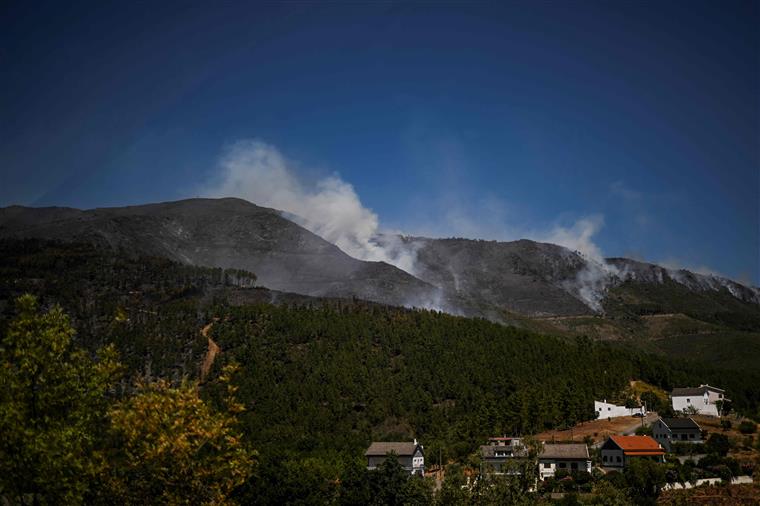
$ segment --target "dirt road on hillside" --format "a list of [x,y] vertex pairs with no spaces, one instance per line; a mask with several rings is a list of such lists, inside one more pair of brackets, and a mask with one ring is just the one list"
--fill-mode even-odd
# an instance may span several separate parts
[[[601,445],[611,435],[632,435],[642,424],[642,419],[628,416],[613,418],[611,420],[603,419],[584,422],[566,430],[555,430],[547,431],[537,434],[536,438],[543,441],[555,441],[559,442],[570,441],[582,442],[586,436],[591,437],[594,443],[594,447]],[[658,414],[650,411],[643,420],[643,424],[648,426],[658,419]]]
[[203,327],[201,331],[202,335],[207,338],[208,348],[201,366],[200,377],[201,382],[204,381],[212,366],[217,355],[221,353],[221,349],[208,334],[213,326],[213,322]]

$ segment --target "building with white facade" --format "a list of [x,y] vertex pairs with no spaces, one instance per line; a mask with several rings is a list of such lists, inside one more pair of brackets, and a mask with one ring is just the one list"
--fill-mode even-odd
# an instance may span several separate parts
[[367,459],[367,469],[372,470],[377,469],[390,454],[394,454],[404,469],[411,474],[415,474],[424,475],[424,454],[423,447],[416,439],[412,442],[373,442],[364,454]]
[[720,415],[716,402],[721,401],[727,401],[724,390],[704,384],[696,388],[689,387],[685,388],[674,388],[671,394],[672,407],[674,411],[690,414],[699,414],[719,417]]
[[544,480],[555,476],[556,472],[563,469],[569,473],[574,471],[591,473],[592,465],[592,461],[589,454],[587,445],[574,443],[570,444],[555,444],[545,443],[543,447],[538,459],[539,479]]
[[624,406],[619,406],[611,403],[607,403],[606,399],[603,401],[594,401],[594,408],[597,419],[602,419],[629,416],[633,416],[637,414],[646,415],[646,409],[644,406],[633,408],[628,408]]
[[518,467],[518,463],[528,458],[528,449],[522,444],[522,440],[517,437],[493,437],[489,439],[489,444],[480,446],[480,452],[482,460],[484,466],[483,471],[487,473],[504,474],[519,474]]

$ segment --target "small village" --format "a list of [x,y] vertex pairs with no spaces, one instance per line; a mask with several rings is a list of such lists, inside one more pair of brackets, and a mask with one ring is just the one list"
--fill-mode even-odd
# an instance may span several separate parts
[[[616,405],[606,401],[594,401],[595,421],[585,422],[586,427],[573,436],[573,428],[560,434],[552,433],[549,440],[546,433],[533,436],[493,436],[476,450],[478,469],[470,473],[463,487],[472,487],[484,476],[520,476],[533,470],[531,491],[549,491],[552,498],[562,498],[565,492],[581,491],[592,475],[601,476],[624,471],[635,462],[644,460],[659,464],[674,462],[694,470],[687,478],[669,473],[662,490],[674,490],[721,484],[753,484],[754,465],[725,470],[721,464],[699,467],[699,462],[715,460],[714,452],[726,457],[729,439],[723,434],[733,424],[727,416],[731,403],[722,389],[702,383],[699,387],[674,388],[668,397],[674,416],[661,416],[644,406]],[[437,489],[445,476],[441,465],[426,466],[424,445],[415,439],[410,442],[373,442],[365,453],[368,470],[376,470],[391,453],[407,473],[436,479]],[[593,436],[587,434],[589,428],[600,428],[610,425],[620,428],[616,435],[594,430]],[[743,421],[741,433],[753,433],[757,430],[753,422]],[[751,446],[754,435],[747,438]]]

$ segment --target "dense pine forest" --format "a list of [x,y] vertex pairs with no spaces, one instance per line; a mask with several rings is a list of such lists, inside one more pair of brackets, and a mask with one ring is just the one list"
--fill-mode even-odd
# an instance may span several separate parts
[[[646,353],[585,338],[562,338],[436,312],[389,307],[357,301],[336,301],[271,295],[256,285],[254,272],[188,267],[164,259],[139,257],[82,244],[0,240],[0,329],[5,337],[18,310],[12,302],[24,293],[34,294],[44,310],[58,303],[71,318],[74,344],[91,352],[111,344],[125,371],[108,393],[117,401],[137,391],[136,382],[165,380],[169,386],[200,379],[200,394],[210,405],[223,410],[230,380],[235,385],[241,431],[246,444],[257,450],[258,470],[235,492],[240,501],[263,503],[324,503],[325,497],[351,504],[346,488],[341,496],[338,484],[361,483],[361,454],[371,440],[420,439],[426,446],[428,463],[465,462],[488,436],[499,434],[529,435],[545,429],[570,426],[593,418],[593,399],[615,399],[631,379],[640,379],[664,389],[708,382],[728,390],[735,410],[756,418],[760,412],[760,371],[737,371]],[[211,339],[221,350],[202,379],[200,372]],[[224,372],[238,366],[233,380]],[[371,493],[357,484],[359,496]]]

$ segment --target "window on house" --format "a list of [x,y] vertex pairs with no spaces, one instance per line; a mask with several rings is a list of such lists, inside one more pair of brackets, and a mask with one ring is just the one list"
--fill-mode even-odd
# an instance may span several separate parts
[[611,408],[609,407],[606,409],[609,411],[611,411]]
[[578,469],[578,464],[576,462],[572,462],[574,463],[571,463],[571,469],[576,470]]
[[616,459],[617,462],[621,462],[622,460],[621,461],[621,456],[617,456]]
[[603,462],[607,462],[608,461],[608,457],[609,456],[605,455],[603,457]]
[[693,434],[689,434],[689,438],[691,439],[694,439],[695,437],[696,436],[692,433]]
[[687,403],[690,403],[690,399],[688,397],[686,400]]
[[549,463],[545,463],[544,462],[543,466],[546,470],[547,469],[551,467],[551,464]]
[[562,468],[566,468],[566,463],[562,462],[563,463],[559,463],[559,467]]

